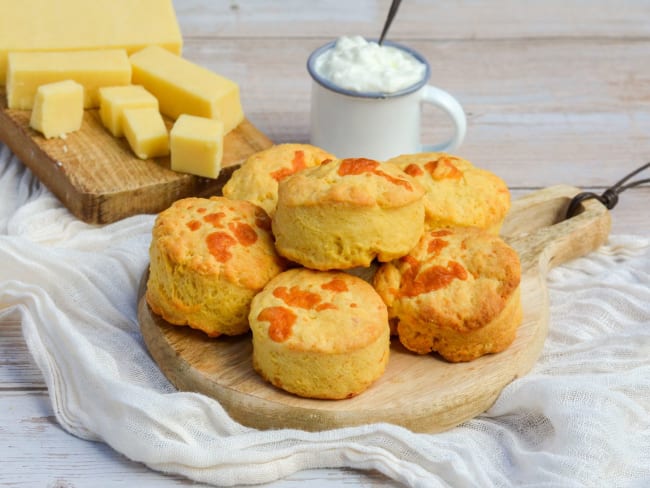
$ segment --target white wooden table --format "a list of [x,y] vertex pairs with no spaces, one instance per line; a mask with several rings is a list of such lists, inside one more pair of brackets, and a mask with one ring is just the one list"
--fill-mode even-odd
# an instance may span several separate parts
[[[430,60],[433,72],[431,82],[457,96],[468,115],[468,135],[458,154],[504,177],[516,197],[545,186],[566,183],[600,193],[625,174],[650,159],[650,0],[635,0],[504,0],[404,1],[388,37],[415,47]],[[379,34],[390,0],[356,2],[287,0],[283,2],[175,0],[175,6],[185,41],[184,55],[239,82],[247,118],[276,142],[307,142],[310,81],[304,66],[311,50],[340,35],[358,34],[375,38]],[[17,314],[0,321],[0,486],[58,487],[177,486],[194,484],[182,478],[165,476],[129,461],[103,444],[84,441],[67,434],[56,423],[41,374],[32,361],[23,341]],[[650,187],[640,187],[625,192],[613,212],[613,232],[650,236]],[[351,470],[320,470],[300,473],[269,486],[393,486],[392,482],[378,473],[364,473]],[[445,117],[432,109],[426,112],[423,139],[446,137]]]

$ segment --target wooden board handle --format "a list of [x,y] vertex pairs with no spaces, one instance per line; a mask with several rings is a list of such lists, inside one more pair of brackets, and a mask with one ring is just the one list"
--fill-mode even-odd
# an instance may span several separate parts
[[514,201],[508,219],[501,232],[505,240],[519,252],[523,273],[536,272],[543,277],[553,267],[589,253],[596,249],[606,241],[611,228],[611,217],[607,208],[597,201],[589,200],[582,203],[577,214],[573,218],[566,219],[567,209],[573,197],[581,191],[577,188],[565,185],[558,185],[541,190]]

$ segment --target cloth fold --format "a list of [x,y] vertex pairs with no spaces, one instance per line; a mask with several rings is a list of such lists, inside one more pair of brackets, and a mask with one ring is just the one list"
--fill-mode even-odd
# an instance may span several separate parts
[[150,358],[140,334],[136,313],[136,298],[140,279],[148,264],[148,248],[154,216],[140,215],[102,226],[85,224],[70,214],[4,146],[0,149],[0,315],[20,313],[24,339],[45,379],[57,420],[70,433],[86,439],[105,442],[117,451],[156,470],[184,475],[193,480],[225,486],[271,482],[300,470],[331,467],[375,469],[408,486],[648,486],[650,478],[650,239],[638,236],[611,236],[609,242],[596,252],[552,270],[548,277],[551,302],[550,330],[542,355],[530,374],[509,384],[488,412],[449,431],[434,435],[414,433],[392,424],[375,424],[313,433],[294,430],[257,431],[232,421],[217,401],[197,393],[177,392]]

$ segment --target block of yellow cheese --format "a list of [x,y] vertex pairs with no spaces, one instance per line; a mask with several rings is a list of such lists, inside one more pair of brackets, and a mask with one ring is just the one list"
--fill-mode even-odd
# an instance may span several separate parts
[[159,100],[160,110],[163,114],[173,119],[184,113],[191,115],[222,120],[226,134],[241,123],[244,117],[240,99],[239,87],[236,83],[207,69],[157,46],[151,46],[130,55],[133,73],[132,82],[143,86]]
[[47,52],[13,52],[9,54],[7,76],[7,103],[9,108],[16,109],[31,109],[37,88],[41,85],[69,79],[73,80],[84,86],[84,108],[99,107],[99,98],[98,89],[103,86],[129,85],[131,80],[131,67],[125,49],[107,50]]
[[188,173],[209,178],[217,178],[220,172],[223,153],[224,124],[218,120],[184,114],[181,114],[175,122],[170,132],[170,142],[171,170]]
[[145,159],[168,155],[169,153],[169,135],[160,112],[154,108],[132,108],[123,110],[123,126],[124,134],[133,152],[141,159]]
[[104,126],[116,137],[123,137],[122,123],[123,111],[127,108],[144,108],[148,107],[158,110],[158,100],[140,85],[127,85],[123,86],[104,87],[99,89],[100,109],[100,117]]
[[31,114],[30,126],[41,133],[47,138],[62,137],[66,134],[80,129],[82,124],[84,110],[83,106],[84,94],[83,86],[71,80],[67,80],[39,86],[35,98],[34,107]]
[[24,51],[112,49],[119,48],[124,49],[130,54],[149,45],[159,45],[179,55],[182,49],[182,37],[171,0],[0,0],[0,86],[5,84],[7,57],[9,52]]

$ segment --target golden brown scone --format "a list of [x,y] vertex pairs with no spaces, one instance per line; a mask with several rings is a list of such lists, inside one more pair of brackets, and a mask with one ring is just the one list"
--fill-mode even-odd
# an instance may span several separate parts
[[399,156],[390,160],[419,182],[425,190],[425,200],[426,229],[432,229],[457,226],[471,226],[483,228],[497,235],[510,207],[510,193],[504,181],[496,175],[486,170],[475,167],[468,161],[459,157],[444,153],[419,153]]
[[252,298],[273,277],[285,269],[284,261],[275,252],[268,214],[250,202],[229,200],[223,197],[188,198],[177,201],[158,215],[153,228],[150,250],[150,273],[147,284],[146,299],[152,310],[170,323],[200,329],[210,336],[243,334],[249,330],[247,319]]
[[300,144],[289,143],[276,145],[252,155],[235,171],[222,190],[223,195],[228,198],[249,201],[263,208],[271,217],[274,213],[277,200],[278,184],[281,180],[294,173],[303,169],[320,165],[324,160],[335,159],[333,155],[318,147],[307,144]]
[[427,231],[416,247],[406,256],[381,266],[374,278],[374,285],[388,307],[391,324],[406,348],[419,354],[437,352],[451,362],[469,361],[485,354],[502,351],[512,343],[522,319],[522,311],[519,286],[521,274],[520,263],[517,253],[498,237],[478,228],[457,227],[447,229]]
[[417,243],[424,230],[424,217],[423,190],[417,182],[394,165],[361,158],[327,161],[317,167],[302,170],[280,182],[277,207],[272,222],[278,253],[306,267],[319,270],[344,269],[360,266],[369,266],[375,257],[381,261],[388,261],[405,254]]
[[279,388],[303,397],[326,399],[340,399],[352,397],[364,391],[383,374],[389,357],[389,330],[386,306],[371,285],[361,279],[342,272],[326,272],[297,268],[279,274],[253,299],[249,319],[253,340],[253,367],[263,378]]

